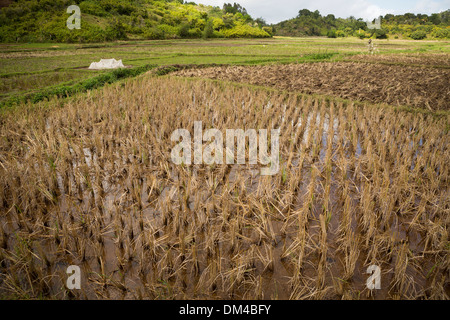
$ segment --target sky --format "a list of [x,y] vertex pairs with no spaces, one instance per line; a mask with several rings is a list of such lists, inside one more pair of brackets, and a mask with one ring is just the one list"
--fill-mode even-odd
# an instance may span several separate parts
[[277,23],[281,21],[293,18],[298,15],[298,11],[305,8],[312,11],[319,10],[322,15],[333,14],[337,17],[346,18],[350,16],[367,20],[371,20],[379,16],[389,13],[395,14],[412,13],[426,13],[424,14],[436,13],[450,9],[450,0],[225,0],[193,0],[197,3],[222,7],[224,2],[229,3],[237,2],[244,7],[253,18],[263,17],[269,23]]

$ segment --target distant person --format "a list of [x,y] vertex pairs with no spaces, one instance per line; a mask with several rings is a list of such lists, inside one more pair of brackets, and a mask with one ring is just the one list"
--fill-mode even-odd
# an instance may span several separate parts
[[368,50],[370,54],[373,54],[374,52],[374,45],[371,38],[370,40],[369,38],[368,45]]

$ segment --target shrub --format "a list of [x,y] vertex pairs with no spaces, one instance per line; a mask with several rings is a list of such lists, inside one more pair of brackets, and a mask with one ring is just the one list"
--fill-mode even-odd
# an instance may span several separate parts
[[329,30],[327,33],[327,37],[330,38],[335,38],[337,37],[336,32],[336,30],[332,29],[333,30]]
[[411,33],[410,37],[415,40],[420,40],[425,39],[427,35],[425,31],[421,30],[418,30],[416,31],[412,33]]
[[436,28],[432,33],[432,37],[437,38],[442,38],[440,39],[446,38],[450,38],[450,29],[448,28],[445,29],[441,28]]
[[376,29],[373,34],[374,35],[376,39],[386,39],[388,38],[387,33],[388,32],[384,29]]
[[224,31],[214,31],[214,38],[225,38],[225,36],[223,32]]
[[223,32],[226,38],[239,38],[252,37],[259,38],[270,37],[270,35],[266,32],[261,29],[249,26],[250,25],[241,24],[227,30],[224,30]]
[[189,24],[183,23],[185,24],[181,24],[178,30],[178,32],[177,34],[182,38],[189,37]]
[[355,36],[356,36],[361,39],[362,39],[370,37],[370,34],[366,34],[366,32],[364,30],[360,29],[355,32]]
[[144,31],[144,36],[146,39],[153,40],[164,39],[165,37],[164,31],[155,27],[152,27]]
[[188,37],[193,38],[200,38],[202,35],[202,31],[198,28],[193,28],[188,30]]
[[177,36],[179,31],[177,27],[172,26],[165,24],[162,24],[157,26],[157,28],[163,32],[166,38],[169,37]]
[[262,26],[262,30],[266,32],[267,33],[272,37],[274,33],[273,30],[273,28],[268,26],[264,26],[263,28]]
[[342,30],[337,30],[336,33],[336,37],[345,37],[346,35],[344,31]]

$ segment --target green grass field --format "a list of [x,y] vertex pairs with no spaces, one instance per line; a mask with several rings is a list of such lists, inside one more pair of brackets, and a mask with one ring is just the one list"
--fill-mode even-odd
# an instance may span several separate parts
[[[203,40],[175,40],[119,42],[99,44],[0,44],[0,106],[12,105],[14,101],[22,101],[24,97],[38,94],[42,92],[58,92],[58,86],[73,86],[110,71],[93,71],[87,69],[91,62],[104,58],[122,59],[125,65],[133,68],[147,65],[202,64],[254,65],[261,64],[314,62],[319,61],[336,61],[345,60],[355,54],[367,54],[367,41],[354,38],[331,39],[325,38],[285,38],[278,37],[271,39]],[[401,54],[411,54],[450,53],[449,41],[376,40],[378,55]]]

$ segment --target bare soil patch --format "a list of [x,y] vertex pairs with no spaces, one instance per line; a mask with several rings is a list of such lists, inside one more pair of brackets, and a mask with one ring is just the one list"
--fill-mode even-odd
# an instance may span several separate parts
[[400,64],[422,66],[429,66],[445,68],[450,68],[450,55],[445,53],[429,54],[405,54],[395,53],[397,54],[369,55],[364,55],[364,54],[352,56],[351,60],[370,62],[376,62],[387,63]]
[[392,105],[404,105],[432,110],[449,110],[450,90],[448,85],[450,81],[450,70],[445,69],[423,68],[404,66],[362,63],[340,62],[334,63],[326,62],[324,63],[280,65],[252,66],[227,66],[208,68],[184,70],[173,73],[178,76],[191,77],[199,77],[249,83],[255,85],[270,86],[285,90],[294,91],[310,94],[318,94],[338,96],[343,98],[378,103],[386,103]]

